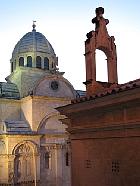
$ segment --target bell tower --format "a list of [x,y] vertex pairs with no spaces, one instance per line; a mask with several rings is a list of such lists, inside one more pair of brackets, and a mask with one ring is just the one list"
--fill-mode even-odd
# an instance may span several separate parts
[[[109,36],[106,26],[109,22],[109,20],[104,18],[103,16],[104,12],[104,8],[100,7],[99,7],[95,9],[96,17],[92,19],[92,23],[95,24],[95,31],[91,31],[88,33],[87,34],[87,39],[85,42],[85,51],[86,71],[86,82],[83,83],[86,85],[87,95],[91,95],[102,91],[106,89],[111,87],[118,83],[117,70],[117,61],[116,46],[114,42],[115,40],[114,36]],[[105,53],[105,54],[107,58],[107,68],[108,78],[108,82],[104,82],[96,81],[96,49],[98,49]]]

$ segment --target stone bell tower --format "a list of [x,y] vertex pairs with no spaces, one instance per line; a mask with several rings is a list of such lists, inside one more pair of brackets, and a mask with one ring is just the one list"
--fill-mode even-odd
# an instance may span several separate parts
[[[95,31],[91,31],[88,33],[87,34],[87,39],[85,42],[85,51],[86,71],[86,82],[83,83],[86,85],[87,95],[91,95],[95,93],[101,92],[107,88],[111,88],[110,87],[115,85],[118,83],[117,70],[117,63],[116,46],[114,42],[115,40],[114,36],[109,36],[106,26],[109,22],[109,20],[104,18],[103,16],[104,12],[104,8],[100,7],[99,7],[95,9],[96,17],[92,19],[92,23],[95,24]],[[104,82],[96,81],[96,49],[98,49],[104,52],[107,58],[107,64],[108,78],[108,82]]]

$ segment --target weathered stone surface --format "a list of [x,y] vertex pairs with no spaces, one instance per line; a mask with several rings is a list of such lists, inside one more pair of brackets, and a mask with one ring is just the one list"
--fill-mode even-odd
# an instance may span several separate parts
[[[72,186],[127,186],[140,186],[140,178],[139,174],[140,170],[140,113],[140,79],[135,80],[121,85],[117,85],[117,68],[116,53],[114,41],[114,38],[109,36],[106,29],[107,20],[103,18],[104,9],[100,7],[96,9],[96,17],[92,20],[96,25],[96,30],[91,32],[87,36],[88,38],[85,44],[86,46],[86,51],[85,55],[86,59],[86,63],[87,81],[85,82],[87,89],[87,96],[80,99],[74,100],[71,104],[58,108],[58,110],[64,117],[63,123],[66,123],[68,126],[67,130],[70,134],[70,140],[72,155]],[[108,82],[96,82],[96,74],[95,51],[96,48],[102,50],[107,55],[108,71],[109,79],[108,77]]]
[[[70,156],[69,144],[67,142],[69,137],[66,131],[66,125],[62,124],[60,115],[56,108],[70,103],[72,99],[76,97],[76,92],[70,82],[63,77],[63,73],[59,72],[57,67],[58,63],[57,58],[51,45],[48,41],[42,34],[37,32],[33,28],[33,31],[26,34],[17,44],[13,52],[11,63],[11,74],[6,78],[7,82],[3,83],[0,83],[0,185],[4,184],[11,185],[17,185],[56,186],[70,186],[71,184],[70,163],[68,166],[68,155]],[[32,66],[27,66],[27,58],[32,56]],[[38,65],[35,56],[39,56],[41,60],[41,64]],[[48,66],[45,66],[45,57],[48,61]],[[20,63],[20,58],[22,58],[22,63]]]
[[96,17],[92,19],[92,23],[95,24],[95,31],[90,31],[87,35],[87,39],[85,42],[85,51],[86,71],[86,83],[85,81],[87,91],[87,95],[91,95],[100,91],[103,89],[102,84],[96,81],[96,49],[98,49],[105,53],[105,54],[107,58],[108,78],[108,83],[111,84],[116,84],[118,83],[117,70],[117,63],[116,46],[114,42],[115,40],[113,36],[109,36],[106,26],[109,22],[108,20],[103,17],[103,14],[104,12],[102,7],[100,7],[96,9]]

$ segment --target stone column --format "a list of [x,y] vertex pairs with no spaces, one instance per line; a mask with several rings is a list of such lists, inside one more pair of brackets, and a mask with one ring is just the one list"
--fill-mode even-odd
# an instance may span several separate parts
[[63,154],[62,149],[63,151],[63,145],[56,144],[56,185],[59,186],[63,186]]
[[14,163],[15,155],[8,155],[8,183],[14,185],[14,180],[15,176],[14,171]]
[[36,178],[36,184],[40,179],[40,154],[36,153],[35,155],[34,153],[34,167],[36,168],[36,172],[34,172],[34,178]]

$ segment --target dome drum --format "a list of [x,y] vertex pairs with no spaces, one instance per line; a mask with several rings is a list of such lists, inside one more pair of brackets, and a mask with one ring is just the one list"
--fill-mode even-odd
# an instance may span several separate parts
[[11,60],[11,72],[13,72],[17,67],[21,66],[25,67],[29,67],[38,68],[46,70],[54,70],[55,65],[56,67],[57,61],[57,57],[53,58],[51,56],[44,53],[42,54],[38,52],[37,52],[35,57],[34,53],[28,52],[29,53],[25,53],[18,55],[16,59],[15,60]]

